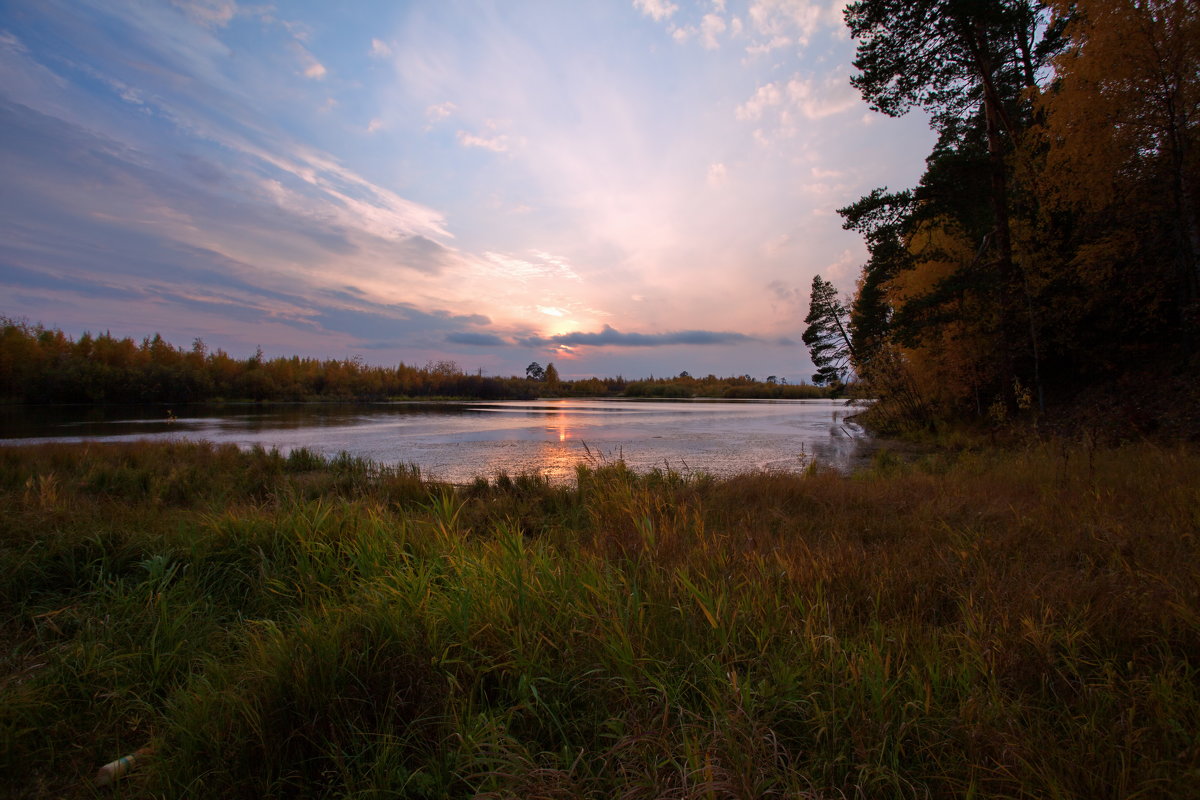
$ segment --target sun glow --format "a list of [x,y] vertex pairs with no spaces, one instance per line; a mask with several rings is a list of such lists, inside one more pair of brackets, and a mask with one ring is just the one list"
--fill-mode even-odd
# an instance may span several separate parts
[[543,336],[548,337],[552,337],[566,334],[572,332],[582,330],[580,323],[572,319],[563,318],[552,322],[543,330]]

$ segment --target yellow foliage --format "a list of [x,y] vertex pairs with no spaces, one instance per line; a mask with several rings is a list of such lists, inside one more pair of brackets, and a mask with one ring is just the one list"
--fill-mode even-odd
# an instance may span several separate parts
[[1059,18],[1076,11],[1066,31],[1072,45],[1055,59],[1056,90],[1040,96],[1036,102],[1045,116],[1049,148],[1044,176],[1047,199],[1064,207],[1093,210],[1124,200],[1124,188],[1138,163],[1170,149],[1184,147],[1187,137],[1194,138],[1200,122],[1200,8],[1197,3],[1177,0],[1050,0],[1049,6]]
[[954,221],[944,218],[920,223],[908,241],[908,248],[916,263],[915,268],[901,271],[889,284],[889,296],[895,305],[900,305],[909,300],[923,296],[932,291],[939,283],[970,263],[974,256],[971,245],[961,227]]
[[[991,315],[983,312],[976,297],[960,292],[941,301],[953,305],[953,313],[937,324],[924,329],[917,344],[900,349],[910,375],[920,394],[935,406],[955,407],[974,400],[990,352],[994,349],[987,323]],[[914,266],[899,273],[887,286],[888,298],[895,309],[902,310],[907,303],[925,300],[945,281],[971,265],[976,256],[973,244],[959,224],[947,217],[921,222],[909,238],[908,247],[914,259]]]

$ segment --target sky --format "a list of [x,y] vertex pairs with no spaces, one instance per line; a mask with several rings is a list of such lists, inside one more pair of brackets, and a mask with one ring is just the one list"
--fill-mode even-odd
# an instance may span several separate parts
[[0,0],[0,315],[63,329],[141,338],[156,333],[185,348],[198,338],[233,355],[355,357],[380,365],[448,360],[486,375],[523,375],[529,362],[554,363],[563,377],[711,374],[810,380],[812,368],[801,338],[814,273],[851,292],[867,253],[858,235],[842,230],[837,210],[878,186],[903,189],[916,183],[934,139],[918,115],[892,119],[870,111],[849,84],[855,47],[842,22],[842,3],[825,0],[276,0]]

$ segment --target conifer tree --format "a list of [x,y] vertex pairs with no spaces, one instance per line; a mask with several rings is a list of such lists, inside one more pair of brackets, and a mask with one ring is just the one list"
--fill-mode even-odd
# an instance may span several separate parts
[[836,288],[816,274],[813,279],[810,300],[810,310],[805,320],[807,327],[802,338],[809,350],[811,359],[817,370],[812,379],[816,385],[835,385],[843,383],[850,370],[854,349],[848,330],[848,309],[838,296]]

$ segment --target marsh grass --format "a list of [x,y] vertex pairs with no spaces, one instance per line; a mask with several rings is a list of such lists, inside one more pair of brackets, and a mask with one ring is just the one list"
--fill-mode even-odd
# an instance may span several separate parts
[[5,790],[15,797],[90,797],[89,779],[99,765],[153,742],[156,758],[110,791],[118,796],[614,798],[887,797],[1188,797],[1200,783],[1200,564],[1200,455],[1145,444],[1109,450],[1055,443],[1017,452],[970,452],[909,464],[886,458],[853,479],[812,468],[804,475],[752,474],[721,481],[665,469],[639,476],[619,462],[584,466],[571,486],[502,475],[459,488],[423,481],[414,468],[384,468],[354,458],[182,444],[0,448],[0,741]]

